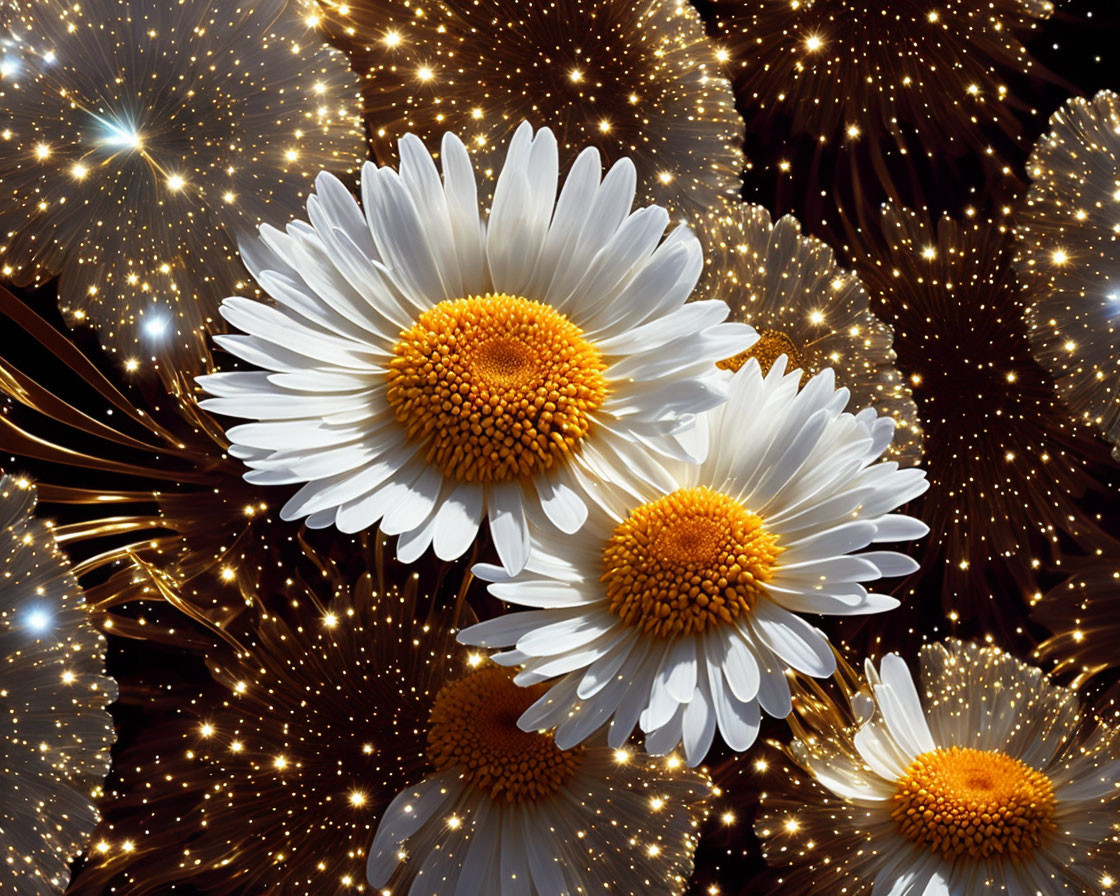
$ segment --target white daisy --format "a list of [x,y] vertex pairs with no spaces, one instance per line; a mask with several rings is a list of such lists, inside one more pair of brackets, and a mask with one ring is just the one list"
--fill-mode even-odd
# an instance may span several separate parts
[[432,707],[427,752],[435,772],[397,795],[382,816],[369,853],[366,877],[375,890],[418,896],[560,896],[601,891],[605,885],[615,894],[671,896],[682,893],[687,885],[710,784],[705,775],[681,768],[679,764],[610,749],[602,741],[560,751],[549,734],[518,730],[517,715],[535,698],[534,691],[513,684],[510,672],[488,664],[441,688]]
[[732,376],[730,402],[707,416],[696,432],[698,444],[710,435],[710,450],[702,465],[679,462],[667,468],[667,484],[642,483],[634,492],[604,489],[579,537],[562,539],[545,530],[534,530],[529,562],[522,574],[508,576],[489,566],[475,569],[500,599],[541,609],[507,615],[466,629],[459,638],[470,644],[515,648],[495,656],[496,662],[525,665],[516,680],[524,684],[562,677],[520,721],[528,729],[557,726],[556,739],[563,748],[579,742],[611,719],[610,743],[621,744],[640,722],[649,752],[663,755],[682,741],[690,765],[702,761],[718,727],[731,749],[746,750],[757,736],[761,709],[778,718],[788,715],[791,703],[786,668],[822,678],[833,673],[836,663],[826,637],[797,614],[873,614],[899,605],[893,597],[868,593],[860,583],[911,572],[918,567],[909,557],[884,550],[851,555],[874,542],[917,538],[928,530],[919,520],[889,512],[924,491],[927,485],[921,469],[899,470],[895,462],[873,463],[890,444],[894,423],[870,410],[845,414],[848,391],[835,389],[832,370],[827,368],[799,390],[800,370],[786,375],[783,355],[764,378],[754,358]]
[[283,508],[282,516],[353,533],[379,522],[386,533],[400,536],[397,556],[413,561],[431,544],[443,560],[464,554],[485,515],[501,561],[510,570],[522,569],[528,550],[527,516],[539,509],[561,532],[576,532],[587,516],[585,498],[595,482],[655,476],[651,452],[685,457],[678,435],[698,414],[724,401],[727,391],[714,363],[756,336],[742,324],[722,324],[729,311],[723,301],[686,302],[702,268],[702,251],[692,232],[680,226],[662,241],[669,214],[655,205],[632,212],[636,169],[624,158],[601,177],[598,151],[588,148],[575,160],[558,197],[558,149],[551,131],[521,124],[512,139],[487,221],[479,216],[474,171],[460,139],[445,134],[441,151],[443,180],[419,139],[408,134],[400,143],[401,172],[366,164],[362,175],[362,209],[336,179],[322,173],[308,205],[310,223],[292,222],[285,233],[262,226],[260,242],[242,247],[246,263],[275,306],[237,297],[224,301],[222,315],[248,334],[214,337],[222,347],[263,371],[202,376],[208,410],[261,421],[231,428],[232,451],[252,468],[245,478],[259,484],[306,483]]
[[777,784],[765,797],[757,828],[769,861],[792,866],[787,882],[790,894],[833,892],[879,896],[975,896],[982,893],[1040,896],[1105,892],[1120,878],[1120,854],[1116,823],[1120,806],[1120,738],[1117,731],[1081,713],[1074,692],[1051,684],[1040,671],[995,648],[953,641],[923,647],[921,693],[902,658],[892,653],[883,658],[878,671],[868,662],[869,690],[854,700],[864,724],[816,731],[816,737],[792,743],[791,754],[817,783]]

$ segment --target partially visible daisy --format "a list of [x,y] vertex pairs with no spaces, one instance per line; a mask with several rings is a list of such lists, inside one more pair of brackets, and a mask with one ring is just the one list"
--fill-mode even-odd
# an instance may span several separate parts
[[635,193],[635,166],[623,158],[602,178],[597,150],[580,153],[557,197],[559,159],[555,137],[524,122],[512,139],[487,221],[479,216],[474,171],[460,139],[445,134],[441,151],[443,180],[419,139],[409,134],[400,142],[401,172],[366,164],[362,180],[362,209],[335,178],[322,173],[307,208],[311,223],[292,222],[285,233],[264,226],[259,243],[242,247],[247,266],[276,305],[230,297],[222,306],[223,317],[249,335],[215,337],[221,346],[261,370],[203,376],[207,410],[260,420],[229,430],[233,452],[251,468],[246,478],[257,484],[307,483],[283,508],[283,517],[352,533],[380,522],[384,532],[399,536],[398,557],[415,560],[430,543],[444,560],[465,552],[485,515],[501,561],[511,571],[521,570],[528,554],[528,518],[539,510],[561,532],[577,532],[587,516],[586,497],[598,481],[653,479],[659,474],[654,455],[686,456],[679,434],[699,414],[725,401],[726,386],[714,363],[755,338],[749,326],[722,323],[729,311],[722,301],[686,303],[703,265],[699,242],[682,226],[662,240],[669,214],[655,205],[630,213]]
[[917,687],[903,659],[890,653],[877,669],[868,662],[869,691],[855,698],[863,723],[794,742],[790,754],[817,782],[780,784],[763,798],[763,810],[756,825],[768,861],[791,866],[784,893],[830,892],[900,896],[974,896],[981,893],[1039,896],[1097,893],[1108,889],[1120,876],[1120,851],[1116,821],[1120,807],[1120,732],[1082,715],[1074,692],[1054,685],[1038,670],[997,649],[951,640],[922,648],[922,687]]
[[612,894],[682,894],[689,878],[709,784],[706,776],[679,767],[679,761],[654,760],[629,751],[609,749],[602,739],[567,750],[560,749],[549,733],[520,731],[516,718],[539,696],[540,688],[521,688],[512,682],[512,672],[488,663],[443,686],[433,702],[427,738],[432,774],[398,794],[383,814],[370,851],[366,875],[372,888],[418,896],[472,896],[477,893],[546,896],[594,892],[609,884]]
[[560,678],[520,720],[527,730],[555,727],[559,746],[574,746],[610,720],[609,743],[619,747],[640,723],[650,753],[665,754],[682,742],[690,765],[702,761],[718,728],[731,749],[746,750],[757,736],[761,709],[780,719],[791,711],[787,667],[818,678],[832,675],[836,663],[827,638],[799,613],[847,615],[883,612],[899,605],[893,597],[868,592],[861,583],[915,571],[917,563],[902,554],[881,550],[852,554],[873,543],[918,538],[928,531],[919,520],[890,512],[927,488],[923,470],[875,462],[889,446],[894,424],[868,408],[855,415],[843,412],[849,397],[827,368],[800,388],[801,372],[785,373],[785,359],[778,358],[765,376],[754,358],[730,378],[730,402],[707,415],[697,434],[711,443],[703,464],[675,463],[668,488],[645,484],[633,492],[604,488],[585,526],[575,539],[536,529],[527,568],[511,577],[491,567],[476,568],[496,597],[538,610],[506,615],[465,629],[459,640],[489,647],[514,647],[494,657],[498,663],[524,665],[516,680],[525,685]]
[[837,384],[849,390],[854,408],[872,407],[895,420],[896,431],[886,457],[906,466],[918,464],[922,455],[922,432],[912,392],[896,366],[892,329],[870,311],[868,292],[855,274],[838,266],[832,250],[826,243],[801,233],[798,221],[788,214],[773,224],[769,213],[763,206],[737,202],[712,219],[705,234],[709,254],[699,294],[728,301],[734,318],[750,324],[760,334],[757,342],[719,363],[721,367],[736,370],[754,356],[765,373],[780,354],[788,356],[788,368],[800,368],[807,377],[829,366],[836,372]]

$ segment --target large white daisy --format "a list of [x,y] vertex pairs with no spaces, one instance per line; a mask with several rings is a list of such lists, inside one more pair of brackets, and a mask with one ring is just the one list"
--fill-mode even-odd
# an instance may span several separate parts
[[621,745],[638,722],[647,734],[646,749],[663,755],[682,742],[690,765],[702,761],[718,726],[730,748],[746,750],[758,734],[760,709],[781,718],[791,711],[786,667],[817,677],[832,675],[836,663],[826,637],[797,614],[866,614],[892,609],[897,599],[867,592],[861,583],[913,571],[918,566],[907,556],[883,550],[851,554],[875,542],[917,538],[928,530],[919,520],[889,512],[926,490],[924,471],[875,462],[890,444],[894,422],[869,410],[846,414],[847,390],[835,389],[832,371],[826,368],[799,391],[800,370],[786,375],[783,355],[764,378],[754,358],[732,377],[729,403],[709,414],[696,431],[698,444],[710,437],[710,449],[703,464],[679,462],[667,466],[668,484],[643,483],[634,491],[604,488],[579,536],[560,538],[545,530],[535,530],[527,569],[511,577],[490,566],[477,569],[497,598],[541,609],[499,617],[466,629],[459,638],[471,644],[514,648],[494,657],[500,663],[524,665],[516,680],[523,684],[561,678],[520,720],[527,729],[557,726],[556,739],[563,748],[577,743],[611,719],[610,742]]
[[768,790],[756,828],[771,863],[791,866],[786,891],[792,895],[837,891],[858,896],[973,896],[990,893],[1014,896],[1059,896],[1108,892],[1120,878],[1120,847],[1116,824],[1120,807],[1120,732],[1082,713],[1074,692],[1051,684],[1044,674],[998,649],[952,640],[922,648],[920,690],[900,656],[888,654],[877,668],[867,663],[868,688],[853,701],[863,723],[814,731],[814,737],[793,742],[790,753],[816,784],[787,776]]
[[443,178],[418,138],[408,135],[400,141],[401,172],[366,164],[362,177],[362,208],[335,178],[322,173],[307,206],[310,222],[292,221],[285,233],[263,226],[260,241],[242,248],[247,266],[275,304],[234,297],[223,302],[222,316],[247,334],[214,337],[222,347],[260,370],[202,376],[208,410],[261,421],[231,428],[232,451],[252,469],[245,478],[260,484],[307,483],[282,508],[285,519],[307,517],[308,526],[358,531],[377,523],[399,539],[398,556],[412,561],[432,543],[438,556],[452,560],[468,549],[485,515],[501,561],[511,571],[523,568],[528,548],[527,518],[537,507],[561,532],[577,532],[587,516],[585,498],[596,482],[654,477],[653,454],[686,455],[678,434],[702,412],[725,400],[725,387],[713,364],[757,337],[742,324],[722,324],[729,310],[721,300],[686,303],[703,265],[699,242],[685,226],[663,237],[669,214],[655,205],[632,212],[636,169],[624,158],[602,177],[598,152],[587,148],[574,162],[558,197],[558,144],[550,131],[521,124],[511,142],[488,219],[480,218],[472,163],[460,140],[448,133],[441,147]]
[[382,816],[369,853],[366,877],[375,890],[418,896],[561,896],[604,891],[632,896],[675,896],[686,889],[710,785],[707,776],[669,762],[609,748],[601,741],[561,751],[550,734],[518,730],[517,715],[534,699],[533,691],[513,684],[510,671],[488,664],[443,687],[433,703],[427,739],[433,773],[398,794]]

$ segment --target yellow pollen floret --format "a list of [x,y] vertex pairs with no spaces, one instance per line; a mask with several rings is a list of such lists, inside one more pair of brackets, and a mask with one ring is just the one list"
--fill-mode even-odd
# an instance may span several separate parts
[[548,689],[544,684],[523,688],[513,682],[513,671],[489,665],[470,672],[462,679],[444,686],[438,694],[430,714],[427,755],[438,772],[458,767],[464,779],[498,801],[514,803],[536,800],[556,792],[577,769],[584,754],[582,745],[567,751],[559,749],[551,735],[520,730],[516,719]]
[[605,584],[611,612],[646,633],[664,637],[701,632],[749,612],[771,576],[780,548],[757,515],[750,513],[738,500],[705,487],[681,489],[637,508],[615,530],[603,551],[604,571],[601,580]]
[[915,758],[898,784],[893,815],[904,837],[950,859],[965,856],[975,859],[1011,856],[1025,859],[1055,830],[1056,799],[1050,778],[1002,752],[953,747],[930,751]]
[[783,332],[771,329],[762,331],[757,341],[747,350],[717,363],[717,367],[735,372],[753,358],[759,362],[763,375],[767,374],[778,357],[785,353],[788,360],[786,367],[787,371],[799,369],[809,374],[801,353],[795,343]]
[[607,396],[606,365],[597,349],[583,338],[582,330],[548,304],[502,294],[443,301],[419,315],[412,327],[402,333],[389,366],[387,400],[412,439],[422,444],[427,460],[449,477],[466,482],[499,483],[528,478],[551,467],[576,448],[592,427],[593,415]]

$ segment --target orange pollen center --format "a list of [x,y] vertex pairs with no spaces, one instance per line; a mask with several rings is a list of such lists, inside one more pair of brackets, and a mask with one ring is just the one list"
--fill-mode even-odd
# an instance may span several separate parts
[[516,719],[547,690],[546,684],[523,688],[513,682],[513,671],[495,666],[485,666],[442,688],[436,698],[430,714],[427,755],[438,772],[458,767],[465,779],[497,801],[516,803],[537,800],[556,792],[578,768],[584,753],[582,746],[567,750],[558,749],[551,735],[520,730]]
[[762,591],[762,584],[770,579],[780,549],[759,518],[733,498],[705,487],[681,489],[637,508],[614,531],[603,552],[604,572],[600,580],[605,584],[611,612],[646,633],[664,638],[700,632],[750,611]]
[[892,815],[905,837],[948,858],[967,856],[977,860],[998,856],[1027,857],[1055,830],[1056,800],[1052,783],[1046,776],[1002,752],[953,747],[927,752],[915,758],[898,784]]
[[771,329],[762,331],[759,338],[751,348],[717,363],[717,367],[736,372],[752,358],[758,360],[763,374],[767,374],[775,361],[784,353],[788,359],[787,370],[799,369],[806,371],[805,361],[800,351],[793,341],[783,332]]
[[598,350],[584,339],[580,329],[548,304],[502,294],[443,301],[422,313],[396,343],[388,372],[387,400],[412,439],[422,445],[427,459],[449,477],[463,482],[501,483],[530,477],[551,467],[576,448],[592,427],[593,415],[606,398],[605,364]]

